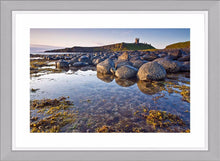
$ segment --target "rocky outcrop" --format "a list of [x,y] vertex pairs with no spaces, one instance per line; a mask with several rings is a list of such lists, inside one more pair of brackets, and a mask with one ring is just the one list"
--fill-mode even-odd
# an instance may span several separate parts
[[139,71],[135,68],[129,65],[124,65],[126,66],[122,66],[116,70],[115,74],[117,78],[122,79],[127,79],[131,78],[136,77],[137,71]]
[[140,67],[140,68],[137,74],[139,79],[142,80],[147,80],[145,81],[154,80],[161,80],[165,78],[166,76],[166,70],[163,68],[164,67],[156,62],[149,62],[144,64]]

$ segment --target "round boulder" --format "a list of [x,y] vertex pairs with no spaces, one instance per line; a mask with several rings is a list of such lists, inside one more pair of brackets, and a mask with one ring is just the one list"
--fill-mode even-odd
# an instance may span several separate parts
[[126,66],[122,66],[116,70],[115,74],[117,78],[122,79],[127,79],[131,78],[136,77],[136,76],[138,69],[135,68],[129,65],[124,65]]
[[180,71],[180,64],[176,61],[171,60],[166,58],[159,58],[153,61],[156,62],[163,66],[168,73],[175,73]]
[[164,67],[156,62],[149,62],[144,64],[140,67],[140,68],[137,74],[139,79],[142,80],[161,80],[165,78],[166,76],[166,70],[163,68]]
[[69,67],[69,63],[66,61],[64,61],[63,59],[57,62],[56,63],[56,67],[58,68],[62,68]]
[[79,59],[79,62],[89,62],[89,57],[85,56],[81,56]]
[[127,60],[128,61],[130,57],[128,53],[129,52],[124,52],[120,57],[119,55],[118,60]]
[[102,63],[97,64],[97,72],[99,73],[106,74],[110,74],[114,73],[115,69],[114,66],[115,66],[113,61],[111,59],[107,59],[101,62]]

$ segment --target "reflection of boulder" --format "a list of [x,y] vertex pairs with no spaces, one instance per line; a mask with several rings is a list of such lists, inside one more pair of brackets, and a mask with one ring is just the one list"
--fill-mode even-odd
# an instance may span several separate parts
[[115,78],[115,82],[119,85],[123,87],[128,87],[134,85],[136,83],[136,79],[121,79]]
[[114,79],[114,75],[106,74],[97,73],[97,78],[98,78],[103,81],[107,83],[109,83],[113,81]]
[[141,92],[142,92],[149,95],[153,95],[161,91],[162,91],[162,84],[160,84],[153,82],[148,82],[140,80],[137,82],[137,85]]

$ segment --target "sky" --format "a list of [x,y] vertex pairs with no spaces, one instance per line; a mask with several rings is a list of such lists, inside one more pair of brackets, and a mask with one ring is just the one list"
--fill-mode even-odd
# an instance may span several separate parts
[[141,29],[138,28],[134,29],[122,29],[124,28],[116,29],[111,28],[107,29],[78,29],[62,29],[30,29],[30,43],[32,48],[39,48],[52,49],[69,47],[78,46],[82,46],[86,47],[97,46],[107,45],[111,44],[124,42],[131,43],[135,41],[135,38],[139,38],[141,43],[147,43],[153,46],[158,49],[163,49],[168,45],[174,43],[188,41],[190,40],[190,29],[185,28],[177,29],[149,29],[145,28]]

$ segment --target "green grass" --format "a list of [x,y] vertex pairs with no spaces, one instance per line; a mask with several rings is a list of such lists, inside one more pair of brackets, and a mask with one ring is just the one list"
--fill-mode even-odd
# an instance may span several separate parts
[[186,48],[190,48],[190,41],[185,41],[187,42],[181,42],[173,44],[166,46],[165,50],[166,49],[175,49]]

